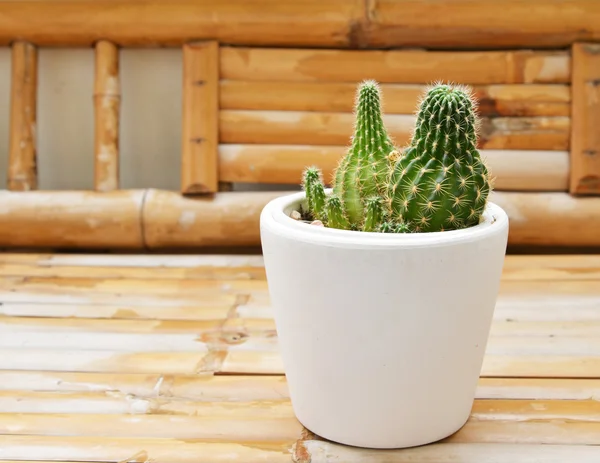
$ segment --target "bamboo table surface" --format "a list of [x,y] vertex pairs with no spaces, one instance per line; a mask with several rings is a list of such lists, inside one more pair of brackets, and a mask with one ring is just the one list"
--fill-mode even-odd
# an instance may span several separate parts
[[600,462],[600,256],[508,256],[475,403],[469,421],[459,432],[440,442],[412,449],[379,451],[351,448],[331,443],[304,430],[294,417],[281,364],[261,256],[212,256],[24,254],[0,253],[0,461],[12,461],[201,463],[223,461],[262,462],[380,462],[465,463]]

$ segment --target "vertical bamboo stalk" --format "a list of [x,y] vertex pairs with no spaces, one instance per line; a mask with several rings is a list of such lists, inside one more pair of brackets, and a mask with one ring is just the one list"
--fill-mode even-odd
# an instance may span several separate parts
[[570,194],[579,194],[596,195],[600,194],[600,49],[600,45],[577,43],[572,46],[572,106],[570,174]]
[[218,113],[219,47],[216,41],[186,44],[183,48],[183,109],[181,190],[182,194],[207,193],[213,193],[219,190],[218,179]]
[[94,90],[95,122],[95,189],[99,191],[110,191],[119,189],[119,126],[120,104],[119,59],[119,51],[116,45],[107,41],[100,41],[96,44],[95,65],[95,86]]
[[37,109],[36,105],[37,87],[37,62],[38,58],[36,46],[25,42],[15,42],[12,48],[12,73],[11,96],[10,131],[9,153],[8,190],[19,191],[36,190],[38,185],[37,176],[37,156],[36,129]]

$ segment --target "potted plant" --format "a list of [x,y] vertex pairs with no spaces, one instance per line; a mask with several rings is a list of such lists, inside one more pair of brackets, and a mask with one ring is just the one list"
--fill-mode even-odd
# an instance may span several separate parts
[[262,248],[281,354],[293,408],[300,423],[317,435],[339,443],[369,448],[402,448],[441,440],[459,430],[469,418],[481,369],[501,277],[508,236],[508,217],[502,209],[487,199],[492,188],[488,170],[477,149],[477,105],[467,87],[437,84],[427,89],[419,104],[412,140],[402,149],[396,149],[382,121],[380,89],[375,81],[360,83],[355,104],[355,126],[351,146],[336,167],[329,190],[324,186],[320,169],[309,166],[302,176],[303,191],[278,198],[265,205],[260,218]]

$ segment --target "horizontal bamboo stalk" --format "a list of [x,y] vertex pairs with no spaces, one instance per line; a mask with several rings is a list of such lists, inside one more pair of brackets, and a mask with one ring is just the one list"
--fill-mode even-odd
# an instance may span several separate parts
[[119,127],[120,105],[121,98],[119,72],[119,49],[115,44],[103,39],[96,44],[95,53],[95,76],[94,99],[95,121],[95,189],[99,191],[110,191],[119,189]]
[[160,190],[151,190],[147,195],[143,210],[145,237],[145,241],[149,248],[159,249],[164,248],[176,248],[216,246],[224,244],[237,246],[258,245],[259,218],[261,210],[268,201],[279,195],[275,192],[254,192],[241,195],[235,192],[227,192],[219,193],[210,198],[191,198],[182,196],[172,192]]
[[[176,192],[161,190],[124,190],[107,193],[80,191],[0,192],[0,202],[4,205],[0,213],[0,247],[26,247],[30,249],[49,247],[64,249],[144,248],[144,244],[154,250],[189,249],[200,249],[210,246],[260,245],[259,214],[268,201],[292,191],[228,192],[218,193],[212,198],[185,198]],[[579,198],[560,192],[533,193],[494,191],[489,198],[507,210],[511,223],[509,245],[560,246],[600,246],[600,237],[596,231],[600,228],[600,197]],[[142,210],[141,204],[144,194],[146,199]],[[115,217],[115,210],[120,218],[119,224]],[[142,241],[140,234],[142,228],[144,237]]]
[[570,83],[570,58],[568,52],[558,51],[474,51],[462,52],[406,50],[334,50],[222,47],[220,59],[221,78],[246,81],[341,82],[355,83],[365,79],[373,79],[382,83],[427,84],[439,80],[475,85],[535,83]]
[[[21,393],[54,393],[103,394],[104,396],[129,397],[141,399],[151,398],[213,402],[232,402],[265,401],[269,402],[289,399],[289,392],[285,376],[281,375],[268,376],[208,375],[154,375],[127,373],[119,374],[80,372],[36,371],[20,371],[2,370],[0,374],[0,391],[21,391]],[[513,378],[480,378],[477,386],[476,399],[537,400],[573,400],[590,401],[600,396],[600,379]]]
[[[318,165],[323,171],[324,179],[330,184],[335,167],[348,148],[343,146],[271,145],[252,145],[224,144],[220,146],[219,169],[219,177],[230,182],[239,182],[285,184],[300,184],[303,170],[309,165]],[[495,178],[495,189],[500,190],[537,191],[567,191],[569,174],[569,153],[565,151],[550,151],[484,150],[480,153],[487,161],[489,167]]]
[[[227,350],[218,349],[205,353],[191,351],[137,352],[119,351],[108,349],[98,350],[63,349],[47,348],[0,348],[0,369],[15,370],[50,370],[66,372],[71,371],[105,373],[122,373],[180,375],[207,374],[211,373],[245,375],[251,374],[276,375],[284,375],[284,369],[280,353],[275,349],[237,350],[233,349]],[[564,378],[600,378],[600,357],[595,353],[589,355],[550,353],[545,355],[539,354],[511,354],[485,355],[481,376],[485,377]]]
[[[17,279],[5,278],[0,281],[0,294],[4,303],[38,303],[59,304],[64,303],[88,305],[93,304],[101,304],[137,307],[145,305],[154,307],[193,306],[196,299],[201,298],[198,304],[211,308],[229,304],[236,304],[240,297],[250,297],[256,294],[260,297],[265,295],[266,282],[257,280],[230,280],[227,284],[217,281],[190,280],[184,285],[179,281],[171,279],[163,280],[152,280],[150,284],[131,285],[130,282],[147,283],[143,280],[86,280],[79,279],[69,280],[59,279],[55,280],[37,279],[33,277],[26,277]],[[242,285],[238,283],[259,283],[248,285]]]
[[[154,291],[145,298],[143,288],[136,293],[120,294],[128,289],[125,285],[108,287],[89,295],[84,293],[85,287],[94,287],[94,281],[84,279],[76,286],[68,281],[52,280],[43,285],[41,279],[6,285],[1,292],[3,303],[0,307],[0,314],[13,317],[73,317],[90,319],[133,320],[195,320],[200,321],[227,320],[226,328],[235,328],[239,325],[254,329],[263,329],[274,318],[266,285],[263,289],[237,294],[204,290],[177,297],[172,290],[163,295]],[[494,321],[515,323],[526,322],[540,323],[540,327],[550,321],[547,335],[553,334],[553,322],[564,323],[564,330],[575,329],[572,323],[600,321],[600,314],[596,309],[599,294],[595,280],[527,280],[521,281],[508,279],[501,282],[501,290],[494,314]],[[158,283],[156,279],[148,282],[147,288]]]
[[[0,292],[5,293],[16,293],[12,296],[3,293],[6,302],[11,299],[18,303],[27,294],[43,294],[49,296],[80,295],[91,300],[100,295],[137,296],[149,296],[157,298],[156,306],[169,306],[159,299],[164,296],[175,302],[178,295],[183,299],[192,296],[212,297],[214,296],[236,298],[238,303],[243,303],[239,296],[248,295],[260,297],[268,297],[268,283],[264,280],[231,280],[227,281],[188,279],[156,279],[152,280],[120,278],[99,278],[82,275],[75,277],[60,276],[56,277],[30,276],[31,275],[6,277],[0,279]],[[501,279],[502,295],[512,298],[532,297],[549,292],[570,298],[575,294],[600,295],[594,279],[524,280],[507,280]],[[66,303],[76,303],[73,298]]]
[[164,303],[156,305],[156,300],[142,298],[132,301],[117,303],[118,298],[113,297],[105,298],[104,303],[100,302],[79,303],[47,302],[49,297],[42,296],[37,298],[32,302],[4,302],[0,307],[0,314],[4,316],[27,317],[47,317],[100,319],[121,320],[192,320],[196,321],[205,320],[224,319],[235,304],[235,297],[229,296],[224,296],[222,301],[209,300],[197,302],[196,306],[192,301],[188,301],[188,305],[182,304],[176,301],[168,305]]
[[222,0],[218,2],[191,2],[184,0],[165,2],[153,0],[141,3],[135,0],[102,1],[90,0],[46,1],[26,0],[17,2],[4,2],[0,15],[0,46],[8,44],[17,36],[43,46],[89,46],[98,40],[104,39],[123,46],[181,46],[186,42],[198,40],[215,40],[225,43],[262,46],[349,46],[354,40],[354,23],[365,15],[360,0],[323,0],[298,3],[292,0],[262,0],[251,3],[235,0]]
[[[83,266],[86,275],[95,278],[122,278],[151,280],[156,279],[183,279],[216,280],[222,281],[242,279],[266,279],[264,268],[250,265],[236,268],[200,267],[189,268],[191,267],[164,268],[159,266],[149,267],[115,267],[91,265],[93,266]],[[0,276],[9,276],[80,277],[82,272],[82,266],[39,266],[24,264],[0,264]]]
[[463,463],[528,463],[536,461],[549,462],[553,459],[560,461],[567,461],[571,460],[583,463],[595,463],[597,458],[595,447],[582,445],[560,445],[538,444],[534,442],[520,443],[508,442],[479,444],[447,442],[429,444],[427,446],[396,450],[387,450],[374,453],[368,449],[352,448],[324,440],[301,440],[294,445],[293,456],[298,462],[325,463],[332,461],[343,461],[347,463],[361,463],[365,461],[372,463],[404,463],[408,461],[417,461],[421,463],[450,463],[452,458]]
[[435,3],[435,10],[426,2],[378,0],[370,3],[368,15],[369,20],[364,33],[366,43],[373,47],[408,46],[434,48],[472,48],[494,49],[531,47],[548,48],[563,48],[577,41],[587,40],[594,41],[600,39],[600,7],[596,2],[583,0],[549,2],[542,0],[491,2],[475,2],[467,0],[443,0]]
[[573,317],[574,321],[567,322],[555,321],[508,321],[504,320],[499,317],[495,317],[491,330],[490,335],[494,337],[507,336],[528,336],[552,338],[558,337],[563,338],[580,338],[600,336],[600,321],[589,320],[585,319],[581,320],[577,320],[578,316],[574,313]]
[[600,196],[600,136],[598,129],[600,122],[600,44],[577,44],[572,46],[573,66],[573,79],[572,88],[573,96],[571,144],[570,185],[570,193]]
[[600,395],[600,379],[543,378],[480,378],[478,384],[476,392],[476,399],[550,400],[578,400],[585,401],[596,400]]
[[218,191],[218,178],[217,174],[218,154],[218,112],[219,108],[218,91],[218,68],[219,44],[215,41],[210,41],[183,45],[183,100],[182,143],[181,192],[185,194],[212,193]]
[[[200,271],[233,272],[243,269],[250,268],[260,270],[264,268],[264,260],[262,254],[201,254],[197,255],[183,254],[113,254],[91,253],[44,253],[40,252],[16,253],[0,253],[0,265],[29,265],[42,268],[54,268],[61,271],[69,267],[76,268],[85,267],[87,272],[94,269],[112,269],[117,272],[140,271],[150,270],[159,272],[163,270],[170,271],[188,270],[192,272]],[[588,262],[589,257],[584,257],[582,264]],[[563,256],[552,257],[559,259]],[[144,274],[144,278],[150,275]]]
[[[301,82],[221,80],[219,89],[220,109],[349,112],[353,112],[357,83],[345,82],[323,82],[319,81]],[[512,116],[521,117],[544,116],[570,116],[570,90],[568,85],[556,84],[504,84],[496,85],[473,86],[473,91],[478,103],[478,113],[483,116]],[[416,110],[419,99],[427,89],[426,85],[384,83],[380,85],[384,112],[388,114],[413,114]]]
[[[350,113],[320,112],[221,110],[219,118],[220,143],[246,144],[348,145],[354,124],[354,116]],[[478,147],[482,149],[540,150],[568,150],[569,146],[570,118],[566,117],[534,117],[530,118],[482,118]],[[393,115],[386,114],[383,118],[390,135],[398,145],[404,145],[410,141],[416,117],[412,115]]]
[[11,82],[10,113],[9,154],[8,177],[7,184],[8,190],[19,191],[36,190],[38,185],[37,158],[37,107],[38,55],[36,47],[29,43],[19,41],[13,44],[11,65],[12,69]]
[[265,442],[262,436],[255,441],[212,442],[208,440],[191,439],[155,438],[138,438],[86,436],[33,436],[16,435],[14,436],[0,436],[0,459],[4,460],[17,459],[22,463],[22,460],[39,460],[50,459],[54,462],[62,460],[70,462],[82,461],[95,463],[99,461],[119,463],[130,462],[177,463],[213,463],[219,460],[242,462],[290,463],[290,448],[293,443],[288,440]]
[[[504,209],[509,216],[510,222],[510,241],[511,245],[556,246],[600,246],[600,197],[577,198],[565,193],[538,193],[532,194],[512,192],[496,192],[491,195],[491,199]],[[577,232],[573,233],[576,228]]]
[[[275,402],[290,398],[285,375],[269,376],[217,376],[209,374],[182,375],[146,374],[127,373],[115,374],[84,372],[38,371],[18,371],[2,370],[0,374],[0,391],[15,391],[56,393],[100,393],[107,395],[115,394],[119,397],[147,398],[212,402],[247,402],[258,401]],[[558,384],[538,382],[537,384],[524,383],[528,396],[536,394],[543,398],[553,398],[558,392],[559,385],[564,394],[560,397],[567,399],[575,394],[578,399],[582,393],[592,394],[598,385],[589,380],[571,380],[567,383],[562,382]],[[503,394],[503,388],[510,387],[511,382],[492,383],[494,395]],[[511,395],[519,395],[519,389],[515,388]]]
[[[217,339],[225,343],[237,343],[236,335],[241,334],[243,339],[247,336],[271,336],[275,334],[276,328],[273,318],[250,319],[237,317],[225,320],[227,315],[206,320],[159,320],[139,319],[135,320],[119,319],[27,317],[4,316],[0,318],[0,332],[6,333],[6,339],[0,340],[0,345],[15,346],[24,343],[30,345],[46,343],[51,335],[63,335],[67,337],[59,343],[74,343],[80,335],[91,335],[90,339],[84,339],[81,345],[83,350],[92,342],[96,342],[94,335],[99,340],[107,333],[116,334],[114,348],[120,340],[132,344],[137,343],[144,348],[149,348],[153,339],[157,338],[156,349],[164,342],[164,349],[168,350],[177,345],[187,345],[193,350],[200,347],[190,342],[189,334],[195,334],[199,343]],[[527,321],[519,320],[507,321],[501,317],[495,317],[491,330],[490,336],[495,338],[512,337],[526,337],[549,338],[571,342],[579,338],[592,338],[600,335],[600,320],[580,319],[574,309],[573,321]],[[490,350],[503,340],[498,338],[491,345]],[[40,336],[29,343],[28,338],[36,335]],[[535,339],[527,348],[532,347],[539,342]],[[155,335],[165,335],[164,339]],[[19,332],[22,338],[16,337]],[[151,336],[138,336],[142,334]]]
[[[157,1],[144,2],[143,7],[133,0],[123,0],[116,2],[99,2],[92,0],[46,1],[29,0],[7,3],[0,18],[0,45],[5,45],[17,36],[44,45],[91,45],[95,39],[103,38],[125,45],[182,45],[185,41],[217,38],[221,42],[239,45],[303,46],[341,46],[461,48],[481,48],[564,47],[576,40],[596,40],[600,34],[598,26],[600,12],[593,3],[582,0],[549,3],[536,0],[527,4],[514,0],[505,5],[479,5],[466,1],[441,3],[433,16],[430,9],[420,3],[385,1],[371,2],[367,13],[362,2],[328,1],[295,3],[263,0],[251,6],[231,0],[220,2],[216,8],[211,3],[174,1],[172,11]],[[536,9],[533,16],[528,8]],[[36,14],[30,14],[34,7]]]
[[243,413],[229,417],[205,416],[200,412],[198,416],[172,415],[110,415],[104,414],[88,415],[74,414],[70,415],[50,414],[0,414],[0,433],[5,435],[50,434],[66,436],[79,435],[91,435],[109,437],[117,435],[121,437],[193,439],[200,440],[210,440],[214,442],[251,442],[261,441],[265,443],[286,441],[293,441],[302,432],[302,427],[293,415],[285,417],[253,417]]
[[[53,348],[91,350],[101,350],[108,344],[114,352],[191,352],[206,353],[211,348],[254,351],[259,349],[277,351],[276,327],[273,319],[259,320],[235,319],[231,320],[215,319],[204,321],[172,321],[157,322],[149,320],[105,320],[83,319],[72,322],[68,319],[40,318],[28,323],[21,323],[22,318],[6,317],[0,325],[0,348]],[[573,322],[541,321],[504,321],[495,319],[491,330],[486,355],[544,355],[548,354],[583,355],[599,354],[600,346],[595,340],[600,334],[600,322],[596,320],[585,320]]]
[[[73,392],[2,390],[0,394],[0,416],[7,416],[11,414],[28,414],[30,419],[39,416],[52,419],[55,414],[71,414],[77,419],[89,421],[81,415],[95,415],[110,420],[120,421],[115,415],[172,415],[184,417],[199,416],[203,419],[214,418],[220,420],[235,418],[246,419],[295,419],[289,396],[272,400],[260,400],[246,401],[238,399],[224,400],[191,400],[186,398],[160,397],[137,397],[114,391]],[[564,420],[584,422],[594,421],[599,412],[597,400],[509,400],[496,398],[492,400],[475,399],[467,428],[460,431],[461,442],[469,435],[478,422],[486,422],[486,426],[494,421],[505,429],[507,422],[537,421]],[[112,417],[102,417],[101,415],[114,415]]]
[[[292,440],[301,434],[302,428],[293,414],[290,402],[248,403],[246,407],[230,404],[203,406],[199,403],[198,415],[165,413],[157,414],[106,414],[0,413],[0,432],[6,435],[49,434],[66,436],[77,434],[112,437],[116,432],[120,437],[147,438],[210,439],[214,442],[240,442],[257,441],[262,438],[264,442]],[[543,401],[522,403],[525,401],[494,401],[495,411],[487,401],[475,402],[469,422],[445,442],[482,443],[499,443],[503,442],[524,443],[598,445],[600,441],[599,424],[593,419],[597,411],[593,401]],[[536,412],[536,407],[545,409]],[[559,425],[555,424],[558,420],[563,422]]]
[[[118,297],[113,294],[99,295],[87,297],[75,294],[65,297],[61,297],[43,292],[36,294],[22,290],[19,295],[8,299],[21,299],[13,302],[7,301],[0,306],[0,314],[5,316],[24,317],[45,317],[123,320],[159,320],[170,321],[174,320],[197,321],[224,319],[234,308],[237,316],[243,319],[242,325],[249,323],[248,319],[272,319],[273,314],[267,294],[255,294],[249,297],[249,303],[239,304],[237,297],[232,295],[221,295],[218,300],[213,296],[196,297],[196,304],[189,298],[182,301],[178,298],[170,303],[165,299],[137,297]],[[544,292],[537,295],[533,291],[522,296],[508,294],[499,298],[494,317],[498,321],[517,322],[560,322],[600,322],[600,314],[597,310],[597,296],[589,292],[585,298],[553,292],[553,301],[549,302]],[[536,290],[548,292],[552,288],[548,286],[538,286]],[[575,289],[580,290],[577,286],[565,290]]]
[[294,415],[289,399],[279,399],[267,401],[242,401],[238,400],[220,401],[193,400],[167,397],[159,398],[155,397],[139,398],[116,392],[50,392],[7,390],[0,392],[0,416],[11,414],[41,414],[50,415],[54,414],[93,415],[169,415],[182,417],[199,416],[203,418],[229,419],[293,419]]
[[504,264],[502,277],[504,281],[509,280],[525,280],[529,281],[534,280],[538,281],[543,280],[600,280],[600,254],[578,255],[566,254],[568,255],[507,255]]
[[145,193],[144,189],[130,191],[99,192],[77,191],[38,191],[20,192],[0,191],[0,246],[28,248],[35,247],[71,248],[96,248],[137,249],[143,248],[143,237],[140,213]]
[[[220,280],[237,279],[265,279],[263,255],[259,254],[240,255],[234,254],[203,254],[199,255],[181,254],[156,254],[152,255],[142,254],[125,255],[119,254],[93,254],[77,253],[57,254],[33,252],[23,253],[0,252],[0,276],[81,277],[83,271],[88,278],[139,278],[216,279]],[[592,280],[600,280],[600,254],[566,254],[536,255],[508,254],[505,260],[502,277],[503,281]]]

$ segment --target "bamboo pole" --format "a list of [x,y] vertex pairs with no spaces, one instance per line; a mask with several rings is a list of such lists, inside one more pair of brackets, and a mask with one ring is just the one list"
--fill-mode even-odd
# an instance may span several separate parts
[[218,70],[219,44],[215,41],[202,43],[186,44],[183,48],[183,110],[182,145],[181,192],[185,194],[206,193],[214,193],[219,190],[218,179],[218,113],[219,109],[218,92],[218,83],[219,79]]
[[119,121],[121,96],[119,77],[119,49],[111,42],[103,40],[96,43],[95,54],[95,87],[94,94],[95,116],[95,190],[100,191],[110,191],[119,189]]
[[[223,80],[220,84],[220,109],[247,110],[318,111],[343,112],[353,112],[357,83],[339,82],[294,82]],[[558,84],[502,84],[496,85],[473,86],[473,90],[478,101],[478,111],[481,116],[570,116],[570,89],[568,85]],[[383,109],[386,114],[412,114],[416,111],[419,98],[427,90],[427,85],[384,83],[380,85],[382,95]]]
[[231,246],[259,245],[259,217],[262,209],[268,201],[280,195],[282,192],[225,192],[216,194],[213,198],[188,198],[172,192],[152,189],[147,195],[143,210],[145,237],[145,241],[150,249],[199,247],[224,245]]
[[511,84],[565,84],[570,82],[570,57],[566,51],[471,51],[467,52],[447,51],[379,50],[334,50],[222,47],[220,59],[221,79],[249,81],[327,82],[356,82],[366,79],[373,79],[382,83],[427,84],[437,80],[450,81],[472,85]]
[[139,1],[128,0],[99,1],[95,0],[22,0],[17,2],[3,1],[0,10],[0,46],[10,43],[16,36],[43,46],[89,46],[98,40],[107,40],[121,46],[180,46],[193,40],[215,40],[228,43],[263,46],[348,46],[354,41],[356,22],[365,16],[362,0],[325,0],[302,2],[291,0],[260,0],[256,2],[247,2],[236,0],[205,1],[173,0],[167,2],[156,0]]
[[428,5],[413,1],[381,0],[367,2],[355,0],[328,0],[297,2],[290,0],[263,0],[251,3],[232,0],[209,2],[170,1],[167,5],[159,1],[114,0],[109,2],[92,0],[46,1],[22,0],[18,2],[5,1],[0,11],[0,45],[6,45],[17,36],[44,46],[66,45],[89,46],[98,39],[105,39],[126,46],[149,45],[167,45],[180,46],[191,40],[213,39],[236,45],[330,47],[373,47],[377,48],[408,47],[484,49],[497,48],[563,48],[576,41],[597,40],[600,35],[600,10],[593,0],[556,1],[532,0],[525,2],[513,0],[499,4],[465,0],[437,2],[434,14]]
[[[286,184],[300,184],[302,172],[307,165],[318,165],[323,171],[324,179],[329,185],[332,179],[333,171],[346,151],[346,147],[342,146],[272,145],[245,145],[225,144],[220,146],[219,177],[226,181],[235,182]],[[481,153],[495,177],[495,190],[538,191],[568,191],[569,153],[565,151],[552,151],[482,150]]]
[[593,0],[548,1],[544,0],[509,0],[498,2],[463,0],[444,0],[433,3],[412,1],[378,0],[369,2],[368,22],[364,40],[372,47],[420,47],[450,49],[466,49],[549,48],[561,48],[569,46],[575,41],[600,40],[600,4]]
[[575,194],[600,195],[600,44],[585,44],[577,43],[572,46],[573,74],[573,81],[572,85],[573,101],[571,142],[570,193]]
[[21,191],[36,190],[38,186],[37,171],[37,138],[36,134],[37,116],[37,84],[38,74],[37,65],[38,57],[36,48],[30,43],[19,41],[12,45],[11,107],[10,118],[8,183],[8,189],[14,191]]
[[[221,144],[289,144],[312,145],[347,145],[350,141],[354,123],[353,113],[274,111],[221,110],[219,118]],[[482,118],[478,148],[483,149],[528,150],[569,150],[570,117],[543,117],[513,118]],[[409,142],[414,128],[415,115],[384,114],[384,122],[390,134],[398,146]]]
[[[0,212],[0,247],[76,249],[150,249],[157,250],[180,249],[199,249],[215,246],[260,246],[259,216],[262,209],[270,200],[293,191],[231,192],[216,193],[212,198],[195,198],[183,197],[176,192],[157,190],[122,190],[108,194],[84,191],[0,192],[0,201],[4,206]],[[506,210],[511,220],[509,245],[560,246],[600,246],[600,197],[576,198],[566,193],[554,192],[537,193],[494,191],[490,198]]]
[[101,193],[82,191],[68,191],[0,192],[0,247],[46,247],[74,249],[79,248],[130,248],[139,249],[143,247],[140,213],[144,195],[144,190],[138,191],[120,191]]

